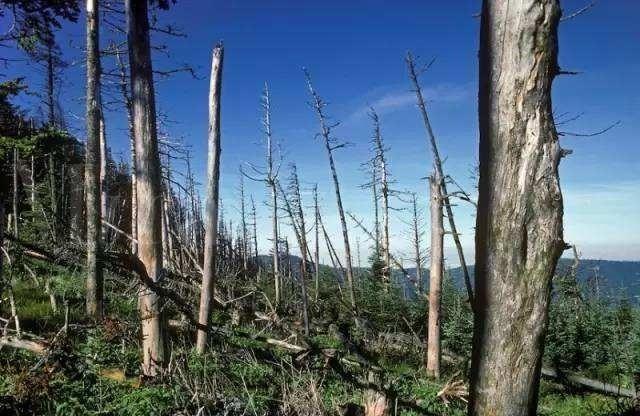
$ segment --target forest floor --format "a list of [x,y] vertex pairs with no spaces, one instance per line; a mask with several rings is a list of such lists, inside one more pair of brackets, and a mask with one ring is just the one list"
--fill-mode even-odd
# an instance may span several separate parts
[[[123,283],[112,278],[107,280],[106,318],[99,326],[83,321],[82,280],[78,275],[59,277],[55,286],[60,298],[54,315],[49,297],[34,280],[26,279],[15,281],[14,287],[23,338],[49,345],[47,351],[41,354],[7,346],[0,347],[0,414],[103,415],[266,415],[363,415],[362,402],[376,393],[386,395],[392,415],[465,415],[467,359],[462,347],[462,358],[444,360],[444,374],[440,382],[431,381],[424,372],[422,342],[410,324],[421,312],[420,306],[402,311],[381,308],[380,314],[406,314],[395,318],[395,328],[387,322],[385,331],[362,330],[333,316],[325,305],[316,305],[312,311],[314,318],[311,336],[303,336],[295,311],[285,310],[279,314],[261,313],[248,317],[234,309],[216,311],[213,324],[225,329],[212,338],[210,352],[198,356],[193,349],[193,330],[179,320],[180,314],[168,304],[166,311],[171,320],[169,341],[171,353],[165,376],[153,381],[140,379],[139,323],[134,281]],[[543,380],[540,391],[539,415],[634,415],[630,401],[587,392]],[[452,340],[446,346],[457,349]]]

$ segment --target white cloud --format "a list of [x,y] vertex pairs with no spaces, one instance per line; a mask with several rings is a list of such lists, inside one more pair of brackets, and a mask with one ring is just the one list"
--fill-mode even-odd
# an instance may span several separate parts
[[[405,90],[396,90],[380,93],[381,89],[377,89],[373,92],[371,92],[359,101],[357,109],[349,116],[349,120],[355,120],[360,119],[367,115],[372,106],[380,114],[386,114],[416,105],[416,97],[414,92]],[[472,96],[473,87],[469,84],[464,85],[452,84],[439,84],[432,87],[423,88],[423,94],[428,103],[448,103],[450,104],[462,102],[468,99]]]

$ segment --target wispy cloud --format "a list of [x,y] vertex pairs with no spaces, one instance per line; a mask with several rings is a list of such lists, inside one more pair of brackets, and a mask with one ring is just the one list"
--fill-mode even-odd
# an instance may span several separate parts
[[[356,110],[352,112],[348,119],[354,121],[362,118],[366,116],[372,106],[380,114],[386,114],[401,110],[415,105],[416,101],[415,93],[410,91],[394,89],[390,91],[385,87],[386,92],[382,92],[379,88],[360,99]],[[453,104],[462,102],[470,98],[473,93],[473,86],[469,84],[464,85],[454,84],[441,84],[431,87],[423,88],[423,94],[426,100],[430,103],[442,103]]]

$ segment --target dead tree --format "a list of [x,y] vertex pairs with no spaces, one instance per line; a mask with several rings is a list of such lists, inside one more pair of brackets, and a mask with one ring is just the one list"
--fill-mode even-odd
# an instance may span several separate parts
[[255,202],[252,194],[250,198],[251,204],[251,209],[252,223],[251,223],[253,234],[252,232],[253,242],[253,249],[254,261],[258,263],[258,257],[259,253],[257,235],[257,216]]
[[239,184],[240,198],[241,229],[242,239],[241,243],[243,266],[243,270],[246,275],[248,268],[248,260],[250,255],[249,250],[250,245],[248,241],[248,228],[247,224],[246,211],[244,181],[244,176],[242,173],[242,168],[240,168]]
[[[148,6],[146,1],[125,0],[132,100],[134,134],[136,141],[136,160],[138,201],[137,214],[138,242],[138,255],[152,282],[159,282],[163,276],[161,223],[162,207],[161,170],[158,149],[155,100],[149,35]],[[143,361],[143,374],[152,377],[159,375],[166,362],[166,330],[163,315],[163,299],[154,292],[145,287],[141,289],[139,306],[141,310]]]
[[449,224],[450,232],[453,238],[457,251],[471,308],[473,309],[473,290],[471,285],[471,281],[464,254],[455,222],[452,208],[447,190],[446,178],[443,172],[442,163],[439,153],[434,133],[429,119],[425,101],[419,81],[420,72],[416,67],[416,63],[412,55],[408,53],[406,59],[409,75],[411,81],[417,98],[417,104],[422,116],[423,120],[429,139],[433,161],[435,178],[440,183],[442,188],[441,192],[445,209]]
[[272,214],[272,256],[275,296],[274,303],[277,309],[281,301],[281,285],[282,281],[279,264],[279,255],[278,244],[279,240],[278,223],[278,207],[277,184],[281,160],[276,163],[276,154],[274,149],[275,145],[274,140],[271,122],[271,99],[268,85],[266,82],[261,101],[263,112],[262,124],[264,130],[266,146],[266,167],[261,169],[250,164],[249,166],[253,172],[261,177],[255,177],[245,172],[245,176],[254,181],[264,182],[270,190]]
[[[109,202],[107,197],[108,187],[107,181],[108,169],[107,165],[108,153],[104,117],[102,106],[101,103],[99,125],[100,155],[100,172],[99,176],[100,186],[100,212],[101,220],[107,221],[109,220],[108,211],[108,204]],[[109,242],[108,231],[104,229],[103,236],[104,240]]]
[[411,193],[411,211],[412,215],[411,222],[411,229],[412,243],[414,250],[414,259],[416,270],[416,286],[418,293],[422,295],[424,292],[424,285],[422,273],[422,269],[423,265],[422,261],[423,257],[421,246],[421,242],[423,234],[420,218],[421,215],[418,209],[416,193]]
[[[379,172],[378,178],[380,182],[382,200],[383,218],[383,234],[382,255],[384,262],[384,267],[382,275],[385,286],[389,285],[391,274],[390,245],[389,224],[389,198],[390,194],[389,183],[389,173],[385,153],[386,149],[383,143],[380,127],[379,117],[372,107],[369,113],[373,123],[373,140],[374,150],[373,169]],[[376,212],[378,210],[376,202]],[[375,193],[375,183],[374,186],[374,195]]]
[[127,115],[127,119],[128,133],[130,145],[131,197],[131,248],[132,254],[137,255],[137,240],[138,236],[137,227],[137,198],[136,151],[134,130],[133,123],[133,111],[125,65],[121,58],[119,49],[113,43],[111,48],[114,52],[118,69],[118,85],[124,102]]
[[319,253],[319,224],[320,214],[318,202],[318,193],[317,184],[315,184],[313,188],[314,208],[314,244],[314,288],[315,286],[314,299],[316,303],[318,301],[319,287],[320,274]]
[[286,210],[289,216],[296,239],[300,248],[301,256],[300,284],[302,301],[302,308],[305,334],[309,335],[309,323],[308,300],[306,285],[306,277],[308,270],[308,265],[309,257],[307,256],[308,250],[308,245],[306,235],[306,227],[298,177],[296,165],[292,163],[289,185],[289,190],[290,198],[282,189],[281,192],[285,205]]
[[427,340],[427,358],[426,362],[427,372],[430,376],[438,379],[440,375],[441,345],[440,331],[441,327],[441,300],[443,269],[443,239],[444,235],[443,220],[443,199],[441,183],[436,178],[436,174],[429,177],[430,190],[431,242],[431,252],[430,273],[429,296]]
[[[205,217],[205,244],[203,274],[199,313],[199,323],[206,327],[208,324],[214,291],[216,267],[219,190],[221,140],[220,135],[221,90],[224,55],[224,48],[220,42],[213,50],[209,97],[209,119],[207,184],[207,197]],[[196,346],[198,353],[204,353],[207,342],[207,331],[198,330]]]
[[345,143],[337,143],[337,139],[333,136],[332,132],[333,128],[337,126],[337,123],[330,123],[325,112],[326,104],[314,89],[309,72],[304,70],[308,89],[312,99],[312,106],[317,115],[320,127],[320,131],[319,135],[323,140],[327,153],[331,173],[335,190],[337,206],[341,224],[345,253],[346,274],[350,301],[352,312],[357,315],[351,251],[349,241],[348,231],[340,190],[340,186],[333,156],[333,152],[345,146]]
[[100,127],[101,115],[99,38],[99,19],[98,0],[87,0],[87,93],[86,106],[87,134],[85,172],[86,215],[87,221],[86,243],[87,249],[86,311],[88,316],[96,320],[100,320],[102,316],[103,281],[101,258],[102,254],[101,195],[100,171],[101,163]]
[[476,228],[475,288],[476,294],[469,410],[469,415],[535,415],[536,411],[543,345],[547,322],[552,277],[559,257],[564,249],[562,220],[563,206],[557,167],[564,153],[560,147],[552,113],[552,83],[559,70],[557,59],[558,47],[558,25],[561,13],[559,0],[512,2],[484,0],[481,17],[479,67],[479,193]]

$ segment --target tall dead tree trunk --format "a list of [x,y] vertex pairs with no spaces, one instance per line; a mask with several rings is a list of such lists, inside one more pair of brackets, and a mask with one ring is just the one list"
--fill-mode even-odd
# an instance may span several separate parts
[[[100,212],[101,220],[105,221],[109,220],[108,212],[107,187],[107,161],[108,155],[104,117],[102,112],[102,108],[100,108],[99,129],[100,151]],[[109,239],[108,236],[109,232],[105,229],[103,233],[103,237],[108,243]]]
[[441,193],[442,189],[440,185],[440,181],[434,176],[429,177],[430,189],[431,238],[431,253],[429,298],[427,338],[427,360],[426,365],[428,374],[436,379],[440,377],[441,343],[440,331],[441,327],[441,301],[443,266],[443,239],[444,235],[443,220],[443,197]]
[[289,189],[292,196],[290,202],[285,192],[281,189],[281,193],[285,203],[286,210],[291,221],[293,230],[301,252],[300,285],[301,291],[303,319],[305,334],[309,335],[309,325],[308,298],[306,287],[306,276],[308,268],[308,256],[307,258],[308,246],[306,236],[306,228],[300,190],[299,181],[295,164],[293,164]]
[[[390,282],[391,272],[390,247],[389,224],[389,176],[385,154],[385,149],[382,138],[380,128],[379,118],[374,109],[371,109],[370,116],[373,122],[374,127],[373,134],[373,141],[375,150],[374,165],[374,170],[377,168],[379,172],[379,178],[381,187],[383,216],[383,237],[382,252],[384,264],[383,274],[382,274],[384,286],[388,286]],[[376,204],[376,212],[377,210],[377,202]]]
[[250,198],[251,204],[252,225],[253,233],[253,247],[254,261],[257,262],[259,253],[258,247],[257,232],[257,216],[255,202],[252,194]]
[[409,77],[413,85],[416,94],[418,107],[421,113],[428,136],[433,158],[433,163],[435,171],[435,177],[440,180],[442,189],[441,192],[449,224],[450,232],[454,241],[462,270],[470,306],[473,310],[474,305],[473,298],[473,290],[471,285],[471,281],[461,243],[454,218],[449,196],[447,191],[446,178],[443,172],[442,163],[439,153],[434,133],[429,119],[425,101],[418,78],[419,74],[417,70],[415,61],[411,54],[408,54],[406,58],[409,73]]
[[264,112],[263,119],[263,125],[266,139],[267,163],[266,181],[271,193],[272,215],[272,257],[275,292],[275,307],[278,308],[281,300],[281,279],[279,267],[278,240],[279,242],[278,223],[277,180],[279,168],[274,165],[274,147],[272,130],[271,125],[271,106],[269,89],[266,82],[262,98],[262,104]]
[[413,246],[415,255],[416,275],[416,288],[421,296],[424,292],[424,284],[422,274],[422,254],[420,242],[422,237],[421,226],[421,222],[420,222],[417,204],[417,198],[415,192],[412,195],[412,224]]
[[340,186],[334,161],[333,155],[333,151],[344,146],[344,144],[337,144],[335,139],[332,135],[332,125],[328,123],[324,110],[326,104],[315,90],[312,84],[310,75],[305,69],[305,74],[309,91],[312,97],[312,105],[317,115],[321,130],[320,134],[323,139],[325,146],[335,190],[337,207],[341,225],[345,252],[346,275],[348,284],[349,298],[352,310],[355,316],[357,316],[352,260],[347,225],[341,197]]
[[[125,0],[125,5],[127,20],[127,32],[132,100],[134,134],[136,141],[136,173],[138,189],[137,223],[138,229],[138,255],[152,281],[159,282],[162,276],[162,253],[161,220],[162,208],[161,169],[158,150],[155,98],[149,36],[148,7],[147,1]],[[163,317],[162,297],[145,287],[141,289],[139,302],[142,324],[143,374],[152,377],[159,375],[166,362],[166,327]]]
[[[220,127],[221,93],[224,50],[222,44],[218,44],[213,50],[209,97],[208,161],[207,176],[207,197],[205,217],[205,241],[203,275],[199,313],[199,323],[204,326],[208,325],[210,312],[213,298],[216,275],[217,233],[218,221],[220,162],[221,145],[220,140]],[[198,329],[196,346],[198,353],[204,353],[207,342],[207,330]]]
[[85,172],[86,215],[87,221],[86,241],[87,249],[86,311],[87,315],[96,320],[100,320],[102,316],[103,281],[101,258],[102,254],[101,217],[101,192],[100,173],[101,157],[100,134],[101,105],[100,90],[99,19],[98,0],[87,0],[87,93],[86,106],[87,134]]
[[558,72],[558,41],[557,30],[561,12],[558,0],[529,0],[517,2],[485,0],[482,7],[479,62],[479,124],[480,134],[479,157],[479,194],[476,229],[476,248],[475,277],[476,299],[469,410],[469,415],[535,415],[536,411],[544,338],[547,325],[552,277],[559,257],[564,249],[562,220],[563,206],[557,167],[563,154],[553,120],[551,91],[553,79]]
[[250,246],[248,242],[248,232],[246,216],[245,196],[244,187],[244,176],[241,171],[240,176],[240,193],[241,205],[240,209],[241,219],[241,229],[242,237],[241,246],[242,252],[243,270],[246,275],[248,268],[249,248]]
[[314,239],[315,246],[314,247],[314,288],[315,286],[314,299],[316,303],[318,301],[319,289],[320,272],[319,255],[319,221],[320,215],[318,201],[318,193],[317,184],[315,184],[313,189],[314,205],[314,230],[315,234]]
[[137,226],[137,197],[136,154],[135,137],[133,123],[133,112],[131,99],[129,91],[129,85],[127,81],[126,69],[120,55],[119,49],[113,43],[112,48],[115,52],[119,73],[119,87],[124,101],[127,114],[128,133],[130,144],[131,181],[131,246],[132,254],[137,255],[137,241],[138,237]]

